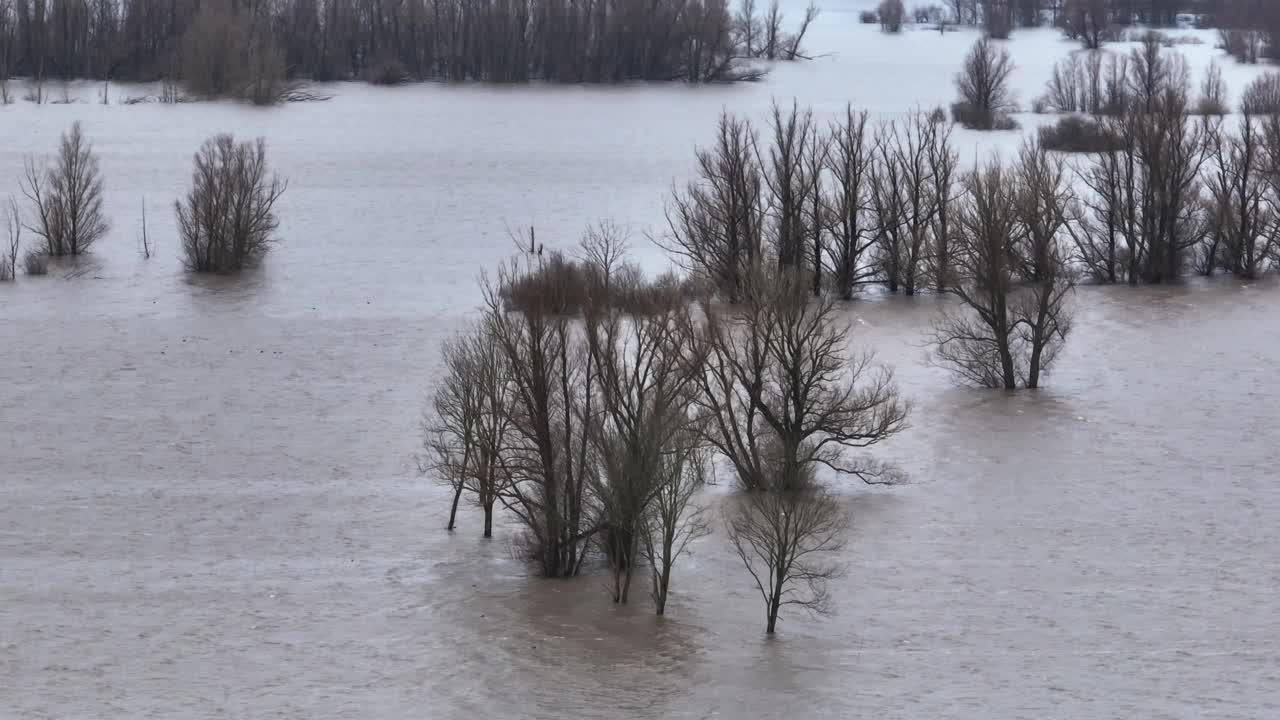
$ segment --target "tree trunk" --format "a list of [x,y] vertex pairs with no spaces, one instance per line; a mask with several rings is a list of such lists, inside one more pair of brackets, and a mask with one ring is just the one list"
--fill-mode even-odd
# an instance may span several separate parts
[[484,523],[483,538],[492,538],[493,499],[489,499],[484,506]]
[[463,491],[463,485],[460,483],[455,486],[455,493],[453,498],[448,522],[447,526],[447,530],[451,532],[455,529],[456,522],[456,515],[461,495]]

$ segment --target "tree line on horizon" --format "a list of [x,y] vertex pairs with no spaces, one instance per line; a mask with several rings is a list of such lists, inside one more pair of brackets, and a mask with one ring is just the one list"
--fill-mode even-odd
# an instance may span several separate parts
[[943,0],[939,2],[922,2],[909,8],[903,0],[882,0],[875,10],[862,13],[862,23],[879,23],[886,32],[899,32],[908,21],[944,29],[951,24],[981,27],[989,37],[1006,40],[1015,29],[1047,26],[1060,28],[1068,38],[1082,42],[1086,48],[1097,49],[1102,43],[1119,39],[1123,29],[1133,27],[1160,28],[1176,26],[1180,15],[1193,17],[1197,27],[1219,29],[1221,46],[1243,62],[1256,62],[1262,57],[1275,57],[1280,36],[1280,5],[1269,0]]
[[77,79],[182,82],[193,95],[229,95],[266,100],[270,93],[245,89],[251,83],[275,88],[288,80],[364,80],[381,83],[427,80],[511,82],[533,81],[611,83],[633,80],[732,81],[759,78],[766,70],[754,61],[791,60],[803,57],[801,42],[818,9],[812,5],[797,18],[785,18],[776,0],[767,6],[746,0],[736,9],[721,0],[0,0],[0,78],[23,76],[37,81]]

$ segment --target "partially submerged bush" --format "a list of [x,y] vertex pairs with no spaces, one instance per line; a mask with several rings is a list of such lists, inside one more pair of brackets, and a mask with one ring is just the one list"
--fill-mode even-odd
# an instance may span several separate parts
[[367,81],[372,84],[377,85],[391,86],[403,84],[410,80],[410,74],[402,62],[393,58],[386,60],[371,68],[367,75]]
[[1039,132],[1040,144],[1047,150],[1072,153],[1090,153],[1114,151],[1121,148],[1121,141],[1099,121],[1085,116],[1072,115],[1063,117],[1054,125],[1040,128]]
[[1220,29],[1218,47],[1223,50],[1242,63],[1256,64],[1263,55],[1265,47],[1265,37],[1262,31],[1254,29]]
[[48,258],[43,254],[33,250],[28,250],[24,256],[23,260],[25,273],[30,276],[39,276],[46,275],[48,271]]
[[1226,115],[1229,111],[1226,85],[1220,67],[1214,61],[1206,71],[1201,87],[1201,93],[1194,113],[1199,115],[1220,117]]
[[110,226],[103,209],[103,183],[97,159],[78,122],[62,135],[58,156],[55,162],[42,170],[31,160],[27,161],[24,181],[19,185],[30,202],[34,221],[28,228],[44,245],[44,252],[50,256],[78,255],[88,251],[91,245],[107,233]]
[[578,260],[558,251],[547,252],[544,258],[539,250],[534,269],[517,275],[498,288],[505,311],[558,315],[574,315],[582,312],[592,303],[603,303],[634,315],[645,315],[670,305],[671,300],[691,301],[700,296],[701,288],[690,278],[668,273],[649,281],[637,265],[625,263],[613,268],[607,278],[602,274],[598,263]]
[[897,33],[901,32],[906,16],[906,11],[902,0],[882,0],[878,8],[877,15],[880,22],[882,31],[890,33]]
[[1241,98],[1241,112],[1250,115],[1271,115],[1280,113],[1280,72],[1270,72],[1258,77],[1246,88]]
[[279,223],[272,209],[288,184],[274,175],[268,176],[265,141],[237,143],[231,134],[221,134],[207,140],[195,156],[192,188],[184,202],[175,202],[178,228],[186,268],[195,272],[230,273],[258,262],[268,251]]
[[964,102],[953,103],[951,110],[953,121],[968,129],[1004,131],[1019,129],[1019,123],[1007,113],[996,113],[978,108]]
[[955,79],[960,98],[952,107],[953,118],[967,129],[994,130],[1014,129],[1018,124],[1006,114],[1015,109],[1009,86],[1009,79],[1014,67],[1012,60],[1007,49],[998,47],[985,37],[978,40],[965,58],[961,69]]

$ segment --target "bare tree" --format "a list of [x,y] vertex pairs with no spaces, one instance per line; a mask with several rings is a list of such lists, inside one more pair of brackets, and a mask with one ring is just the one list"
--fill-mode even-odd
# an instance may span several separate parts
[[818,465],[874,483],[888,483],[897,477],[883,465],[847,456],[847,451],[873,446],[905,428],[908,406],[900,399],[890,371],[875,364],[872,354],[850,354],[850,325],[839,321],[833,297],[809,298],[804,274],[781,269],[777,274],[755,276],[745,300],[736,310],[704,304],[705,372],[699,374],[700,391],[695,403],[708,417],[706,440],[731,463],[744,489],[794,488],[806,472]]
[[760,593],[766,612],[766,634],[774,633],[779,615],[785,606],[797,607],[818,615],[829,615],[831,611],[827,582],[841,573],[840,566],[824,559],[843,548],[847,517],[837,502],[818,485],[812,484],[805,488],[751,493],[739,499],[739,503],[726,513],[726,524],[730,540]]
[[[1064,299],[1071,287],[1067,263],[1058,248],[1057,226],[1065,222],[1065,192],[1062,169],[1041,148],[1024,148],[1020,169],[1010,174],[997,159],[965,176],[967,194],[956,237],[957,280],[949,290],[960,302],[960,308],[944,310],[931,331],[935,360],[966,383],[993,388],[1039,387],[1041,373],[1051,366],[1071,326]],[[1033,212],[1046,209],[1055,220],[1042,223],[1031,219]]]
[[225,273],[234,272],[261,260],[275,240],[274,234],[279,224],[273,208],[287,187],[286,181],[268,173],[265,140],[237,142],[231,134],[219,134],[207,140],[196,154],[194,160],[193,184],[184,201],[175,202],[178,228],[186,267],[190,271]]
[[452,500],[446,529],[451,532],[456,526],[457,512],[477,450],[477,429],[485,404],[476,381],[478,359],[469,351],[473,348],[469,335],[484,332],[483,326],[476,326],[442,343],[441,354],[444,364],[444,372],[432,395],[431,405],[432,413],[423,423],[424,445],[430,458],[419,466],[422,473],[433,472],[452,489]]
[[771,141],[760,154],[759,162],[766,192],[768,235],[776,253],[778,266],[799,269],[805,265],[807,226],[806,217],[810,200],[819,190],[821,163],[814,166],[806,161],[810,156],[812,146],[819,142],[811,110],[801,111],[795,102],[788,113],[775,103],[772,109],[770,128]]
[[510,401],[506,414],[510,420],[502,469],[508,474],[500,501],[526,527],[525,549],[547,577],[569,577],[578,574],[591,537],[600,529],[588,503],[593,473],[597,471],[591,445],[591,429],[599,414],[594,399],[599,374],[574,319],[560,312],[559,290],[545,285],[543,294],[531,296],[513,312],[508,312],[501,289],[539,270],[544,259],[538,254],[502,267],[496,282],[485,286],[486,316],[497,348],[510,372]]
[[142,246],[142,252],[144,259],[149,259],[152,255],[152,248],[147,229],[146,211],[145,196],[142,201],[141,224],[141,231],[140,242]]
[[[624,251],[624,239],[615,227],[607,225],[588,233],[586,248],[595,277],[591,299],[583,316],[587,350],[595,369],[598,413],[590,431],[600,472],[593,477],[592,488],[600,507],[601,531],[597,537],[613,572],[613,600],[625,604],[646,532],[649,510],[665,481],[681,482],[683,478],[670,476],[668,464],[682,439],[691,432],[688,409],[701,362],[691,361],[687,354],[688,302],[676,292],[656,290],[642,313],[632,313],[629,305],[616,302],[642,282],[639,270],[620,262]],[[670,566],[665,569],[669,581]]]
[[643,554],[651,570],[652,582],[651,595],[657,615],[664,615],[675,563],[686,551],[689,543],[711,533],[706,508],[696,503],[696,495],[706,483],[710,472],[709,463],[697,432],[691,431],[677,434],[670,446],[661,456],[658,471],[657,488],[649,504],[641,537]]
[[18,207],[16,201],[10,196],[5,219],[6,243],[4,250],[6,254],[0,258],[0,281],[16,279],[17,274],[17,261],[21,245],[22,225]]
[[778,57],[782,42],[782,22],[783,18],[778,0],[772,0],[764,20],[764,42],[761,53],[763,57],[772,61]]
[[912,296],[922,286],[928,258],[935,245],[934,235],[942,198],[937,193],[940,186],[935,177],[935,169],[951,173],[954,165],[948,160],[950,128],[921,112],[916,112],[900,123],[895,121],[881,127],[876,138],[877,157],[872,169],[871,183],[872,201],[878,221],[876,248],[877,265],[890,292],[901,291]]
[[26,160],[25,179],[19,186],[32,205],[34,222],[26,227],[44,244],[44,253],[50,256],[81,255],[109,231],[110,225],[103,210],[103,184],[96,155],[77,121],[62,137],[58,156],[53,164],[42,171],[30,157]]
[[1111,20],[1111,12],[1109,0],[1066,0],[1061,19],[1061,24],[1067,37],[1079,40],[1085,49],[1097,50],[1107,41],[1113,39],[1115,34]]
[[882,31],[890,33],[897,33],[901,32],[906,16],[906,11],[902,0],[881,0],[877,13]]
[[845,300],[852,299],[856,286],[873,278],[877,269],[867,261],[867,255],[875,240],[870,203],[871,170],[875,151],[867,131],[868,116],[866,112],[855,113],[851,106],[847,106],[844,117],[830,127],[831,149],[827,156],[827,168],[832,180],[831,187],[832,241],[829,247],[829,263],[832,269],[834,290]]
[[1199,269],[1206,275],[1220,267],[1242,278],[1254,279],[1264,272],[1280,247],[1280,227],[1277,222],[1277,190],[1270,181],[1267,135],[1253,116],[1246,114],[1241,117],[1238,132],[1233,135],[1217,132],[1211,134],[1212,160],[1208,163],[1209,221],[1208,243]]
[[783,55],[784,59],[792,61],[803,56],[801,48],[804,37],[813,21],[817,19],[820,11],[817,5],[812,0],[806,7],[804,16],[796,32],[788,37]]
[[931,272],[937,292],[944,292],[951,281],[951,259],[952,211],[956,195],[956,171],[959,160],[958,154],[951,145],[950,139],[953,128],[950,124],[935,123],[928,137],[929,141],[927,145],[929,169],[929,175],[932,179],[932,198],[936,208],[933,215],[932,246],[929,251]]
[[1007,49],[996,47],[988,37],[981,37],[965,57],[961,70],[956,76],[956,85],[961,98],[953,107],[953,114],[957,122],[968,128],[981,130],[1004,129],[1016,126],[1006,114],[1015,108],[1009,84],[1014,65]]
[[740,299],[744,278],[761,260],[765,217],[761,172],[757,162],[756,135],[747,121],[725,114],[720,117],[715,148],[697,150],[698,179],[681,192],[674,192],[666,213],[667,233],[658,241],[684,269],[720,292],[732,302]]
[[454,530],[459,500],[468,491],[484,513],[483,538],[492,537],[493,509],[506,488],[507,476],[502,465],[506,449],[506,438],[511,422],[508,414],[511,404],[509,374],[505,356],[500,352],[488,321],[482,320],[445,343],[441,349],[445,372],[433,392],[431,413],[424,425],[424,445],[430,456],[422,470],[434,472],[453,492],[447,530]]

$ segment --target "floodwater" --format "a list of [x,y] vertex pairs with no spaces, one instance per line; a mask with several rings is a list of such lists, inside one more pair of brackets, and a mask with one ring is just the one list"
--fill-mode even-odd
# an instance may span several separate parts
[[[637,255],[654,270],[664,263],[643,236],[659,226],[665,189],[687,177],[694,145],[707,140],[721,107],[760,116],[773,96],[835,113],[849,100],[882,112],[949,101],[949,73],[973,36],[915,33],[889,40],[829,11],[813,42],[840,55],[782,69],[761,85],[707,88],[335,88],[333,101],[265,110],[218,104],[172,107],[75,104],[0,108],[0,194],[13,191],[23,154],[52,147],[61,128],[80,118],[100,151],[115,229],[85,264],[0,287],[0,718],[444,718],[448,717],[927,718],[1266,718],[1280,716],[1280,373],[1280,283],[1218,279],[1165,288],[1080,288],[1074,335],[1044,391],[1014,395],[954,387],[927,359],[922,336],[939,299],[870,297],[849,307],[857,341],[891,365],[914,408],[912,427],[880,453],[909,471],[910,485],[888,489],[841,485],[853,523],[831,619],[783,616],[777,638],[765,638],[762,604],[720,531],[699,542],[677,570],[668,618],[656,619],[640,592],[630,607],[611,606],[599,572],[571,581],[539,580],[509,554],[510,524],[483,541],[479,513],[464,511],[458,532],[444,533],[447,494],[416,473],[417,423],[437,367],[438,344],[478,303],[475,277],[510,252],[509,232],[533,223],[548,246],[571,246],[585,223],[608,217],[633,228]],[[170,203],[186,187],[190,155],[203,137],[219,129],[268,137],[274,164],[291,182],[281,207],[283,241],[263,268],[237,279],[188,279],[178,266]],[[1048,33],[1027,33],[1012,46],[1031,93],[1066,46]],[[960,136],[966,155],[1018,143],[1017,135]],[[156,258],[137,256],[138,223],[144,197]],[[719,505],[732,490],[722,484],[705,501]]]

